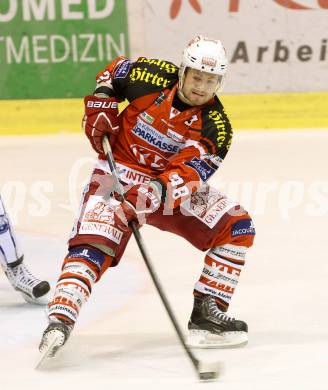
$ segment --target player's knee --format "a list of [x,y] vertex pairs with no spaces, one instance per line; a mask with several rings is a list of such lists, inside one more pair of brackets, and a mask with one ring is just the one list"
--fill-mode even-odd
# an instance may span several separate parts
[[253,243],[256,233],[253,220],[247,212],[240,215],[233,217],[230,222],[230,234],[231,242],[235,244],[247,247],[252,247]]
[[69,248],[69,251],[64,261],[63,268],[63,272],[72,273],[89,281],[90,285],[91,285],[99,280],[103,274],[111,264],[112,260],[112,257],[104,253],[99,249],[87,246],[79,246],[77,247]]
[[255,230],[253,221],[248,212],[244,210],[241,206],[237,206],[226,213],[222,218],[221,227],[218,231],[216,236],[212,244],[212,248],[221,246],[227,244],[232,244],[237,246],[252,247],[255,235]]

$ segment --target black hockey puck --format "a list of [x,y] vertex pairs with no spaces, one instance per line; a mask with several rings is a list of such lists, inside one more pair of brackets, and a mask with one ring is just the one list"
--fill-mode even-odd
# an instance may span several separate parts
[[38,298],[44,295],[49,292],[50,288],[50,286],[48,282],[46,281],[41,281],[40,283],[36,285],[33,289],[33,296],[36,298]]

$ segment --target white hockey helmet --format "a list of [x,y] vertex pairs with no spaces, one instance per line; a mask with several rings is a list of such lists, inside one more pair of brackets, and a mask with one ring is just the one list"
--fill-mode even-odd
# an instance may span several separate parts
[[215,93],[219,92],[223,87],[224,80],[227,69],[228,62],[225,50],[220,40],[215,40],[199,35],[189,42],[188,46],[184,49],[181,64],[179,71],[179,92],[182,93],[183,83],[184,85],[185,73],[188,68],[198,69],[197,70],[214,74],[219,76],[218,84]]

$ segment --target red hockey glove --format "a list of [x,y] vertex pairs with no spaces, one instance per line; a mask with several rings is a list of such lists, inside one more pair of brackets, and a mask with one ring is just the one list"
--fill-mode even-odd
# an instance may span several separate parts
[[117,226],[122,230],[128,230],[129,223],[134,220],[140,225],[144,224],[146,221],[146,214],[150,214],[158,210],[161,204],[161,184],[154,181],[147,184],[142,184],[134,185],[125,195],[125,199],[115,212],[115,221]]
[[83,118],[83,128],[94,150],[99,153],[103,154],[102,140],[105,135],[115,135],[119,132],[118,109],[118,103],[116,99],[112,97],[106,98],[99,98],[92,95],[84,97],[85,109],[85,114]]

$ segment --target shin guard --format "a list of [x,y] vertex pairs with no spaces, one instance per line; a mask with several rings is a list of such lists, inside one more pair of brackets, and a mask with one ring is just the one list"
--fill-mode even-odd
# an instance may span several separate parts
[[194,293],[195,296],[202,295],[210,295],[214,297],[219,308],[223,311],[227,311],[232,296],[238,283],[239,276],[245,263],[245,258],[247,247],[243,246],[238,246],[230,244],[226,244],[209,250],[206,256],[203,270],[200,278],[195,286]]
[[53,299],[48,305],[48,316],[50,320],[57,319],[73,326],[76,321],[82,306],[88,299],[92,291],[92,287],[95,282],[99,280],[102,273],[107,268],[111,258],[95,248],[83,247],[77,247],[69,250],[68,254],[64,261],[62,272],[57,283]]

